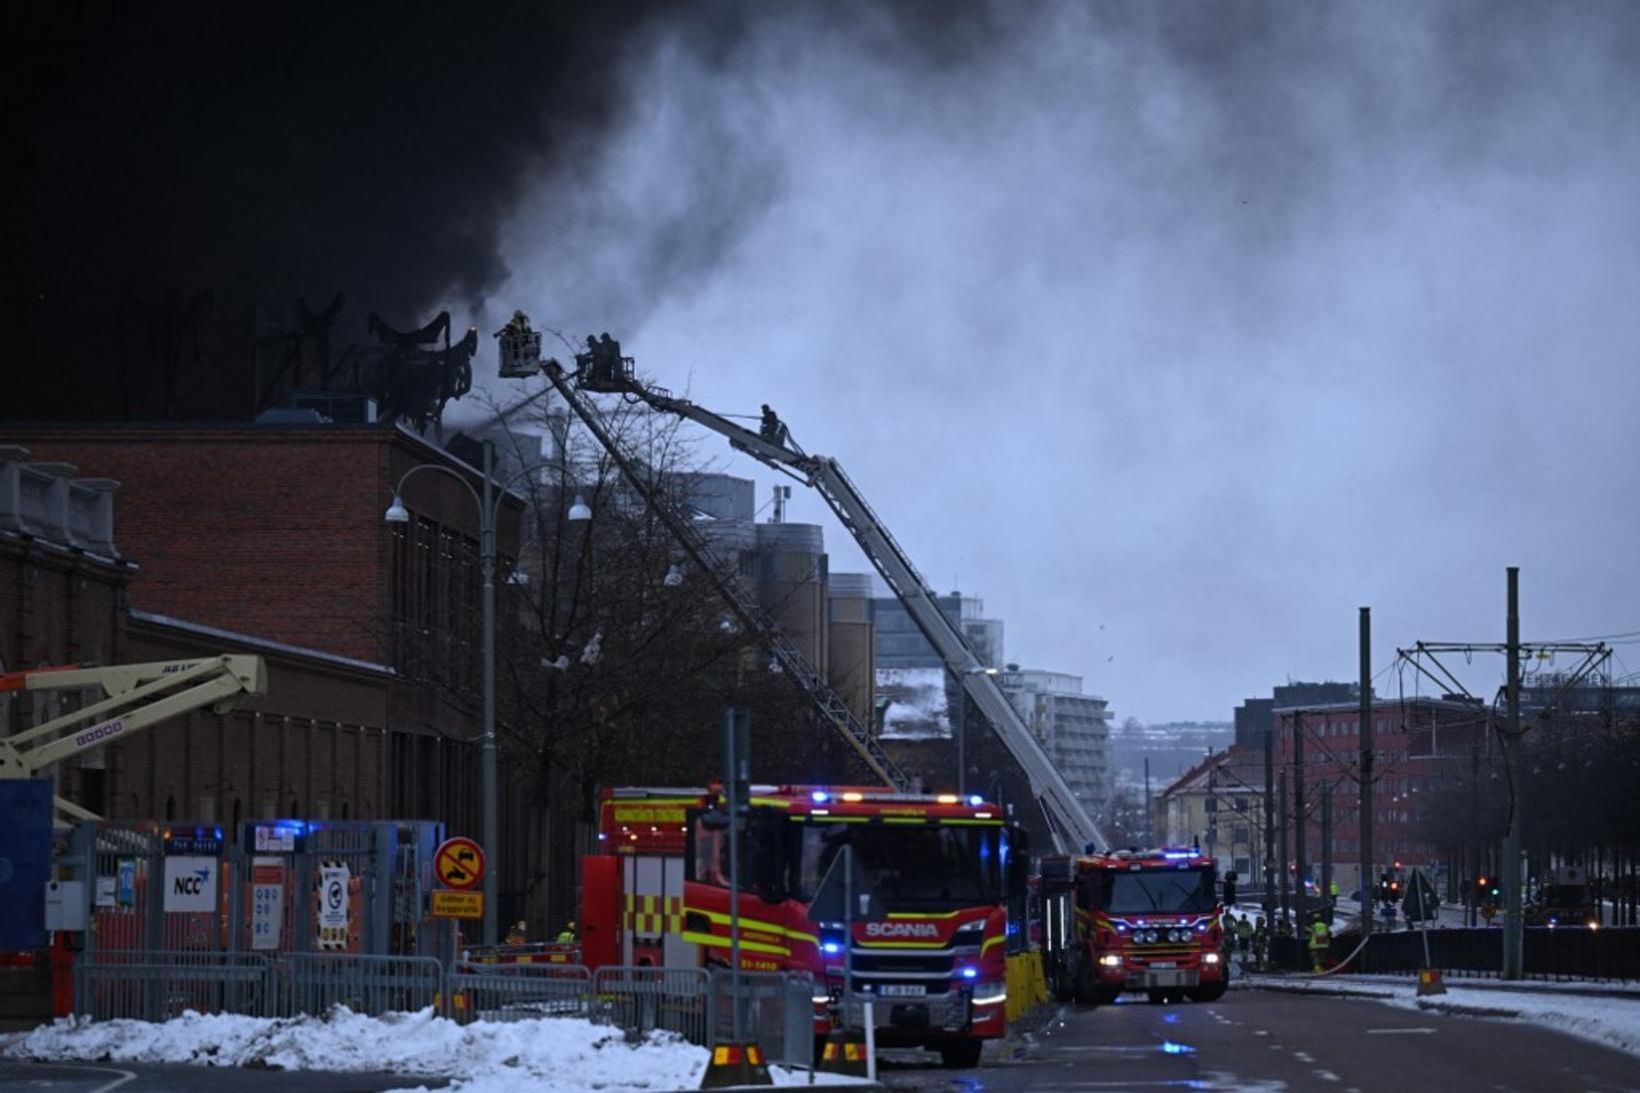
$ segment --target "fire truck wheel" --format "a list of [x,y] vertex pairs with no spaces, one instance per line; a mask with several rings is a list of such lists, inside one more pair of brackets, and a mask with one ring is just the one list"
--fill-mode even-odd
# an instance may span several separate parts
[[983,1042],[979,1040],[963,1040],[954,1043],[943,1045],[939,1048],[942,1064],[946,1069],[965,1069],[977,1067],[981,1057]]
[[1099,1001],[1099,990],[1091,966],[1085,962],[1080,962],[1075,970],[1073,984],[1073,992],[1076,1003],[1083,1005],[1096,1005]]
[[1211,1002],[1222,998],[1226,991],[1228,985],[1223,981],[1215,983],[1205,984],[1191,989],[1188,993],[1190,998],[1196,1002]]

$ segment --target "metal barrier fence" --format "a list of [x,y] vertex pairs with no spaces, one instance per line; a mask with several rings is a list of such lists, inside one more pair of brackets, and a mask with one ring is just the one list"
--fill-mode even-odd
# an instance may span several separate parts
[[288,953],[271,965],[268,1016],[281,1017],[324,1013],[339,1004],[363,1015],[375,1016],[390,1012],[412,1012],[429,1007],[438,1007],[444,994],[444,972],[441,962],[431,957],[369,956],[354,954]]
[[592,978],[588,968],[578,965],[526,964],[464,964],[456,964],[447,975],[444,1013],[461,1024],[476,1021],[511,1021],[547,1017],[590,1017],[592,1001]]
[[[743,972],[739,975],[741,1000],[740,1027],[742,1042],[759,1044],[770,1063],[808,1068],[813,1066],[814,1038],[813,976],[807,973]],[[707,1028],[711,1044],[734,1042],[735,1018],[732,971],[716,968],[710,975]]]
[[[104,950],[88,954],[74,966],[75,1012],[97,1020],[128,1019],[160,1022],[189,1011],[271,1017],[324,1014],[339,1004],[367,1016],[429,1008],[458,1022],[521,1020],[548,1017],[580,1017],[616,1026],[635,1038],[664,1030],[706,1048],[734,1039],[733,975],[725,970],[607,967],[592,974],[585,966],[546,964],[457,964],[448,970],[435,958],[331,953],[250,954],[171,950]],[[769,1061],[802,1068],[813,1065],[813,979],[808,974],[742,972],[740,1030],[743,1041],[759,1043]]]
[[267,1009],[270,960],[255,954],[147,950],[143,951],[104,951],[77,963],[74,970],[75,1011],[97,1020],[130,1019],[159,1022],[179,1016],[185,1011],[262,1015]]
[[620,1027],[630,1036],[639,1037],[656,1030],[672,1031],[691,1043],[709,1046],[707,1017],[708,977],[706,970],[648,967],[607,967],[598,969],[593,978],[593,997],[589,1016],[594,1020]]
[[[1535,927],[1524,929],[1523,973],[1530,978],[1640,980],[1640,927],[1590,929],[1555,929]],[[1444,970],[1497,975],[1502,965],[1503,930],[1496,928],[1429,930],[1429,963]],[[1364,950],[1352,961],[1351,970],[1366,972],[1413,972],[1425,966],[1424,937],[1422,931],[1399,931],[1391,933],[1374,933]],[[1330,950],[1336,960],[1343,958],[1359,941],[1359,935],[1335,938]]]

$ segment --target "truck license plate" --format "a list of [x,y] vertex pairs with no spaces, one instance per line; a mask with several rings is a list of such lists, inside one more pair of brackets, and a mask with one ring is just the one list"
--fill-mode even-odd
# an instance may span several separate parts
[[917,984],[885,984],[879,987],[878,993],[884,996],[895,997],[922,997],[925,993],[924,986]]
[[1172,961],[1150,961],[1148,967],[1156,969],[1171,969],[1176,967],[1176,962]]

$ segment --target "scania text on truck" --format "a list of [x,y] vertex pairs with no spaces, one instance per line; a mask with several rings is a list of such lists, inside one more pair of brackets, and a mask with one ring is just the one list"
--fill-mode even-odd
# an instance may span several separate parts
[[[739,951],[743,970],[808,972],[815,976],[815,1034],[822,1037],[845,1020],[858,1024],[870,1000],[875,1039],[881,1045],[938,1050],[946,1066],[974,1066],[985,1041],[1005,1035],[1007,941],[1020,922],[1009,914],[1010,899],[1022,897],[1026,878],[1024,835],[997,806],[975,797],[902,793],[881,787],[786,786],[753,786],[745,814],[740,818]],[[671,966],[729,965],[731,957],[729,826],[716,791],[630,788],[604,791],[600,853],[583,858],[583,949],[588,965],[614,962]],[[814,922],[809,913],[821,884],[845,845],[854,857],[860,894],[871,895],[872,916]],[[845,961],[851,962],[852,997],[845,998]]]

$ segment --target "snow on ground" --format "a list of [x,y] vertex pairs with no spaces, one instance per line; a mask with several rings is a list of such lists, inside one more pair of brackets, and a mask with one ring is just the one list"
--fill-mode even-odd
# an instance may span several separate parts
[[[429,1093],[417,1078],[452,1078],[448,1093],[515,1093],[526,1086],[533,1093],[622,1093],[698,1089],[708,1063],[708,1051],[665,1032],[630,1044],[620,1030],[573,1017],[462,1024],[434,1016],[430,1009],[370,1018],[339,1006],[326,1017],[271,1019],[191,1013],[161,1024],[127,1020],[64,1019],[9,1039],[0,1036],[0,1055],[46,1061],[94,1061],[276,1067],[280,1069],[403,1073],[410,1087],[400,1093]],[[809,1084],[809,1072],[770,1067],[776,1085]],[[827,1073],[827,1085],[864,1081]]]
[[1249,975],[1239,981],[1244,986],[1318,993],[1346,993],[1373,998],[1396,1007],[1509,1018],[1540,1027],[1555,1028],[1582,1039],[1640,1056],[1640,997],[1613,997],[1611,993],[1624,989],[1612,983],[1559,983],[1534,989],[1530,987],[1458,985],[1447,977],[1445,994],[1418,996],[1415,981],[1407,977],[1357,975],[1302,978]]

